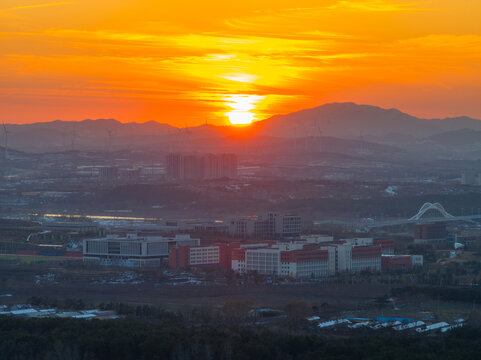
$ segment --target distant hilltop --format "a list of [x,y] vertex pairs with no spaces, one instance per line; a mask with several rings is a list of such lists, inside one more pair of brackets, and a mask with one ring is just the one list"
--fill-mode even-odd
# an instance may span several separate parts
[[302,110],[285,115],[276,115],[257,124],[262,127],[263,133],[270,133],[271,135],[291,137],[296,136],[314,136],[320,133],[327,136],[344,137],[383,136],[394,134],[402,134],[407,136],[422,137],[438,134],[449,131],[464,129],[469,129],[481,131],[481,120],[463,116],[454,118],[434,119],[421,119],[402,112],[396,109],[386,109],[369,105],[360,105],[349,102],[347,103],[331,103],[310,109]]
[[122,123],[114,119],[83,120],[78,122],[57,120],[53,121],[19,125],[15,124],[7,124],[8,132],[8,146],[12,149],[35,152],[77,150],[85,149],[100,150],[154,146],[180,147],[187,139],[192,147],[197,142],[207,150],[210,145],[228,146],[229,139],[237,139],[241,136],[253,138],[288,138],[323,137],[366,141],[407,148],[418,142],[445,146],[464,147],[466,151],[476,151],[481,143],[481,120],[463,116],[454,118],[434,119],[424,119],[415,117],[395,109],[385,109],[374,106],[349,103],[330,103],[315,108],[303,110],[284,115],[278,115],[252,124],[247,128],[207,125],[185,128],[181,129],[167,124],[154,121],[142,123]]

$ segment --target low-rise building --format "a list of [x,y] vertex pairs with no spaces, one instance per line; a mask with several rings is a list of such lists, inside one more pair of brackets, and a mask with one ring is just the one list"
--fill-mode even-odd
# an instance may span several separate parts
[[394,253],[394,240],[390,239],[374,239],[373,241],[373,245],[377,245],[381,247],[382,255],[393,255]]
[[210,266],[222,269],[231,269],[235,272],[242,274],[254,272],[261,275],[297,278],[321,278],[344,272],[353,273],[359,273],[364,271],[375,272],[397,270],[409,270],[415,266],[422,266],[422,256],[410,255],[408,257],[389,254],[382,255],[385,248],[390,252],[393,247],[393,240],[383,241],[376,241],[371,238],[334,240],[331,236],[312,236],[294,240],[267,241],[255,243],[219,243],[206,246],[178,246],[169,248],[169,264],[172,269],[195,267]]
[[335,274],[335,249],[332,247],[315,250],[301,250],[285,251],[281,252],[281,275],[296,278],[313,278],[326,277]]
[[411,270],[416,267],[423,267],[423,255],[382,255],[382,272],[406,272]]
[[411,255],[411,264],[412,268],[421,267],[423,267],[423,255]]
[[429,244],[437,246],[442,245],[446,243],[448,234],[446,228],[446,223],[442,222],[437,222],[435,223],[417,224],[414,228],[414,242],[417,244]]
[[260,274],[267,275],[289,276],[295,278],[314,278],[330,276],[340,272],[358,273],[364,271],[381,272],[381,258],[382,250],[381,246],[372,244],[372,239],[365,240],[353,239],[338,241],[334,241],[332,237],[306,237],[300,240],[270,242],[258,244],[243,245],[232,251],[232,269],[237,272],[242,273],[255,271]]
[[183,245],[169,248],[169,267],[173,269],[196,267],[214,267],[222,269],[231,269],[232,249],[239,247],[239,243],[218,243],[207,246],[193,246]]
[[363,271],[376,272],[381,272],[381,258],[382,250],[380,246],[354,246],[351,251],[351,273],[359,273]]
[[256,216],[244,217],[234,217],[229,220],[229,233],[234,236],[243,237],[252,237],[261,239],[294,238],[299,238],[301,232],[302,218],[296,215],[280,214],[273,212],[268,213]]
[[174,237],[152,236],[139,236],[136,234],[128,234],[124,237],[118,236],[108,236],[104,238],[88,239],[83,239],[83,261],[86,263],[94,263],[102,265],[110,265],[136,267],[151,266],[160,266],[162,259],[168,257],[169,253],[169,247],[175,247],[183,245],[195,246],[200,244],[200,239],[195,239],[185,234],[175,235]]
[[382,255],[382,272],[402,272],[411,270],[412,264],[411,255]]

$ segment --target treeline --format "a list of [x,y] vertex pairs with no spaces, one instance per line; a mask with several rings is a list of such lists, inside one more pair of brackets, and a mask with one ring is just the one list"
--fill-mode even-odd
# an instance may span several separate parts
[[391,295],[395,297],[404,296],[412,296],[421,294],[431,299],[436,300],[453,301],[472,302],[481,303],[481,288],[460,288],[438,287],[434,287],[430,286],[426,287],[414,286],[406,286],[408,287],[391,288]]
[[117,314],[127,316],[135,316],[136,318],[152,320],[175,321],[181,321],[183,318],[181,314],[168,311],[158,306],[143,304],[145,305],[132,305],[125,303],[118,303],[112,302],[106,303],[102,303],[97,306],[85,302],[81,299],[73,299],[71,298],[59,299],[55,297],[41,297],[33,296],[26,301],[33,306],[37,306],[61,309],[66,310],[74,310],[78,311],[88,309],[98,308],[100,310],[114,310]]
[[73,298],[58,299],[55,297],[41,297],[33,296],[27,299],[27,303],[28,303],[34,306],[39,306],[43,307],[63,309],[74,310],[83,310],[89,307],[89,305],[85,303],[82,299],[71,299]]
[[89,309],[112,310],[117,314],[126,317],[131,320],[134,319],[158,321],[183,322],[187,324],[204,325],[216,323],[235,325],[255,324],[261,318],[266,318],[279,316],[285,314],[289,328],[305,328],[307,323],[304,319],[314,313],[318,314],[323,311],[328,307],[328,303],[323,303],[319,306],[312,306],[309,302],[302,300],[292,300],[285,305],[284,311],[276,310],[257,312],[252,312],[254,304],[251,301],[242,299],[233,299],[226,301],[221,310],[211,306],[194,306],[175,312],[167,310],[160,306],[146,304],[138,305],[132,305],[127,303],[117,302],[102,303],[95,305],[91,303],[85,303],[84,300],[77,298],[71,298],[59,299],[55,297],[44,297],[32,296],[27,301],[28,304],[38,307],[78,311]]
[[243,359],[260,360],[361,359],[437,359],[478,359],[481,352],[481,331],[464,328],[443,337],[393,337],[371,336],[348,338],[325,338],[314,335],[306,336],[281,334],[254,327],[186,327],[182,322],[157,324],[123,320],[84,320],[49,318],[43,319],[0,318],[0,358],[5,359],[27,360],[42,359],[50,360],[103,359],[120,359],[227,360],[239,360]]

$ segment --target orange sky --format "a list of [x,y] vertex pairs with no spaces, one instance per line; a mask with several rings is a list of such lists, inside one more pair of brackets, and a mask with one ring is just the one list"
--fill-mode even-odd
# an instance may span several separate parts
[[396,108],[418,116],[428,117],[466,115],[481,118],[481,0],[431,0],[409,1],[367,0],[352,1],[326,0],[247,0],[239,1],[87,0],[65,1],[2,0],[0,4],[0,119],[10,123],[114,117],[122,122],[155,120],[181,126],[208,123],[227,124],[229,119],[243,121],[262,119],[277,113],[285,113],[334,101],[348,101]]

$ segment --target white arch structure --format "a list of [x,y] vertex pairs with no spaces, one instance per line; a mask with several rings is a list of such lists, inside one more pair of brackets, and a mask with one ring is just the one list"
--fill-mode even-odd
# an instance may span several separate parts
[[426,202],[428,203],[424,203],[420,209],[417,214],[410,218],[409,220],[419,220],[427,211],[431,210],[435,210],[439,212],[444,218],[454,218],[454,216],[448,213],[440,203],[432,203]]

